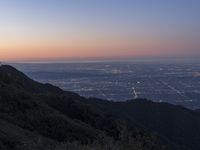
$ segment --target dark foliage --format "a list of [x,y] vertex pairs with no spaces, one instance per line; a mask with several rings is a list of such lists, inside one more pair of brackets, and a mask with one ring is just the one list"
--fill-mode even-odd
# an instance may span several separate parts
[[40,150],[53,149],[61,150],[68,149],[96,149],[100,149],[138,150],[187,149],[200,149],[200,144],[197,142],[200,137],[200,118],[199,113],[177,106],[166,104],[155,103],[144,100],[138,100],[123,102],[109,102],[104,100],[94,99],[87,99],[71,92],[66,92],[49,84],[43,84],[33,81],[11,66],[0,66],[0,149],[17,149],[21,150],[34,149],[42,149]]

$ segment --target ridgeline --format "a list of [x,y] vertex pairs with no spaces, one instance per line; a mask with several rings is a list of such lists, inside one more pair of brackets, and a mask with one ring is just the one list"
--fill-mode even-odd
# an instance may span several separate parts
[[95,98],[84,98],[73,92],[68,92],[49,84],[42,84],[32,80],[22,73],[11,66],[1,64],[0,69],[0,149],[3,150],[200,150],[200,116],[199,111],[193,111],[180,106],[176,106],[165,103],[156,103],[142,99],[132,100],[124,102],[112,102]]

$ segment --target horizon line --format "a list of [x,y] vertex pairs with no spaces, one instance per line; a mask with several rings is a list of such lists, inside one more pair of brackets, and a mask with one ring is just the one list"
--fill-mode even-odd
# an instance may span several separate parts
[[31,59],[23,59],[9,60],[1,61],[0,59],[0,62],[5,63],[82,63],[86,62],[85,63],[89,62],[93,63],[98,62],[154,62],[177,61],[181,62],[182,61],[195,61],[200,62],[200,57],[119,57],[115,58],[107,57],[89,57],[87,58],[49,58]]

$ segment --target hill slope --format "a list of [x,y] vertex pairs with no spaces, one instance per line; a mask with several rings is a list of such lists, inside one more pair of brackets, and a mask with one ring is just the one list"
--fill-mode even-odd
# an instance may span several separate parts
[[85,144],[90,149],[105,149],[109,147],[111,149],[136,150],[140,149],[145,150],[177,149],[184,150],[196,150],[200,149],[200,145],[198,142],[200,138],[200,116],[197,112],[180,107],[164,103],[155,103],[145,100],[135,100],[124,102],[112,102],[96,99],[87,99],[71,92],[66,92],[56,87],[49,84],[41,84],[30,79],[22,73],[18,71],[13,67],[4,65],[0,67],[0,149],[20,149],[25,150],[30,149],[68,149],[83,149]]
[[183,146],[181,147],[186,147],[189,149],[200,149],[200,142],[199,144],[200,136],[200,114],[195,111],[187,109],[181,106],[177,106],[165,103],[157,103],[150,101],[141,99],[128,101],[124,102],[111,102],[98,100],[94,99],[89,99],[90,103],[101,109],[107,110],[107,111],[111,112],[119,117],[127,120],[132,123],[135,123],[150,131],[155,131],[161,136],[167,139],[176,145]]
[[119,119],[113,115],[102,111],[101,112],[97,111],[91,104],[87,103],[85,98],[81,97],[74,93],[70,92],[65,92],[58,88],[48,84],[41,84],[30,79],[13,67],[3,65],[5,66],[0,66],[0,149],[11,150],[9,149],[23,150],[42,149],[40,150],[53,149],[57,150],[72,149],[74,150],[79,149],[102,149],[136,149],[168,149],[165,142],[160,140],[153,134],[127,124],[125,120]]

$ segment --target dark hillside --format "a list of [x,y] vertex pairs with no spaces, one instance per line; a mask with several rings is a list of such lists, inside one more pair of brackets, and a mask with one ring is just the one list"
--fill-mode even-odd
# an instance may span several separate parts
[[70,147],[83,149],[85,144],[90,149],[104,149],[108,146],[112,149],[145,149],[159,150],[161,149],[200,150],[200,117],[199,110],[194,111],[185,108],[181,106],[177,106],[165,103],[157,103],[141,99],[122,102],[114,102],[93,98],[87,99],[72,92],[66,92],[56,87],[49,84],[42,84],[32,80],[11,66],[4,65],[0,67],[0,149],[30,149],[34,147],[37,149],[47,149],[48,146],[51,149],[67,149],[66,147]]
[[41,84],[30,79],[14,68],[10,66],[0,66],[0,144],[0,149],[11,150],[26,150],[39,149],[43,150],[50,149],[60,150],[69,149],[103,149],[117,149],[122,150],[136,149],[153,150],[168,149],[167,143],[161,140],[154,134],[128,124],[126,120],[115,117],[115,115],[108,112],[104,112],[87,102],[85,98],[81,97],[76,94],[69,92],[65,92],[58,88],[51,85]]
[[90,103],[101,109],[109,111],[121,118],[128,120],[132,123],[135,123],[143,127],[148,130],[156,132],[163,137],[176,144],[184,147],[188,147],[190,149],[200,149],[200,142],[199,144],[200,136],[200,114],[192,110],[187,109],[181,106],[177,106],[165,103],[157,103],[150,101],[142,99],[135,100],[131,100],[126,102],[113,102],[103,101],[96,99],[89,99]]
[[24,91],[29,92],[33,94],[34,93],[38,94],[39,93],[47,93],[60,94],[64,92],[59,88],[49,84],[42,84],[32,80],[32,79],[29,78],[21,72],[20,72],[13,67],[11,66],[6,65],[2,65],[0,68],[0,80],[1,84],[6,84],[10,86],[14,86],[16,88]]

